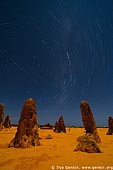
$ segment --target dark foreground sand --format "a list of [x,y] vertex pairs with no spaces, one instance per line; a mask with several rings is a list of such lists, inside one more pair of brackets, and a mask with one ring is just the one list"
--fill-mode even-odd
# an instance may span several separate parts
[[[15,135],[16,129],[16,127],[12,127],[12,128],[7,130],[5,129],[0,132],[0,170],[38,170],[65,169],[63,170],[68,169],[74,170],[81,169],[113,169],[113,135],[109,136],[105,135],[108,129],[106,128],[98,128],[98,131],[102,142],[99,146],[102,152],[103,153],[97,153],[89,154],[91,153],[73,152],[73,151],[78,143],[76,140],[78,136],[80,136],[84,134],[84,128],[71,128],[70,132],[67,129],[67,133],[59,133],[61,134],[55,133],[51,130],[45,130],[39,129],[39,134],[42,139],[40,140],[41,146],[33,147],[27,149],[7,148],[8,144]],[[52,139],[45,139],[45,137],[50,134],[54,138]]]

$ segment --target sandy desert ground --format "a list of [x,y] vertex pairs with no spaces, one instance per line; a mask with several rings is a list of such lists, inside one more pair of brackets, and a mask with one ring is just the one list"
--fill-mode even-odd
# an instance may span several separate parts
[[[0,133],[0,170],[41,170],[64,169],[113,169],[113,135],[109,136],[105,135],[108,129],[106,128],[98,128],[98,131],[102,142],[99,146],[102,152],[103,153],[96,153],[90,154],[92,153],[75,152],[73,151],[77,145],[78,143],[76,140],[78,136],[80,136],[84,134],[84,128],[71,128],[70,132],[67,129],[67,133],[54,133],[53,130],[47,130],[39,129],[39,134],[42,139],[40,141],[41,145],[36,147],[32,147],[27,149],[13,148],[8,148],[8,144],[15,135],[16,129],[16,127],[12,127],[11,129],[3,129]],[[53,138],[51,139],[45,139],[50,133]]]

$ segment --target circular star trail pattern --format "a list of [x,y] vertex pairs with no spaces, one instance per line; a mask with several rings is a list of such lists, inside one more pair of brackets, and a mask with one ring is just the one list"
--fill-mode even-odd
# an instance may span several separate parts
[[63,114],[66,125],[71,125],[80,126],[82,125],[79,105],[82,100],[87,100],[90,104],[98,125],[103,126],[107,124],[107,119],[109,115],[113,116],[113,45],[113,5],[112,0],[107,1],[105,0],[95,0],[91,1],[89,0],[85,1],[81,0],[72,1],[56,0],[40,1],[33,1],[35,2],[19,1],[18,3],[14,1],[4,1],[0,2],[0,80],[0,102],[5,104],[5,113],[10,113],[13,123],[18,122],[18,118],[20,114],[23,103],[27,97],[32,97],[36,99],[38,109],[39,123],[45,123],[49,122],[53,124],[61,113]]

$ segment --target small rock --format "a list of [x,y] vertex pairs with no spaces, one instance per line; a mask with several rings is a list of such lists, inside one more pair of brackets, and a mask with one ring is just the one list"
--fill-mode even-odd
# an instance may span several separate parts
[[45,136],[45,139],[53,139],[52,135],[50,134],[48,134],[46,138]]
[[92,134],[88,133],[84,135],[79,137],[77,140],[78,142],[79,140],[79,143],[74,151],[79,151],[91,153],[101,153],[101,151],[99,147],[96,143],[95,138]]

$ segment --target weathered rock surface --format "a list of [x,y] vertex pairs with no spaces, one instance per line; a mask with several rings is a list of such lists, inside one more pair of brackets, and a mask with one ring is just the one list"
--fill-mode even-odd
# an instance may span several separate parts
[[58,133],[62,132],[66,133],[66,130],[63,118],[62,114],[61,116],[60,116],[58,121],[56,121],[55,126],[54,132]]
[[113,119],[110,115],[108,119],[108,124],[109,128],[107,133],[105,134],[109,135],[112,135],[113,133]]
[[10,128],[11,126],[11,122],[10,117],[11,116],[7,115],[4,122],[4,128]]
[[88,102],[84,101],[82,101],[80,105],[81,115],[82,113],[82,120],[84,125],[85,131],[86,129],[86,134],[89,133],[93,134],[93,135],[95,138],[96,142],[100,143],[101,141],[101,140],[98,134],[95,121],[91,110],[89,105]]
[[96,143],[94,135],[90,134],[92,133],[88,133],[84,135],[79,137],[77,140],[78,142],[79,140],[79,143],[74,151],[79,151],[91,153],[101,153],[101,151],[99,147]]
[[11,146],[25,148],[32,146],[36,146],[40,145],[39,140],[38,126],[38,122],[36,112],[36,103],[34,99],[30,98],[28,98],[25,102],[23,107],[22,109],[21,116],[19,122],[19,123],[16,134],[15,133],[15,138],[10,142],[9,147],[13,147]]
[[4,105],[0,104],[0,130],[3,129],[4,116]]

